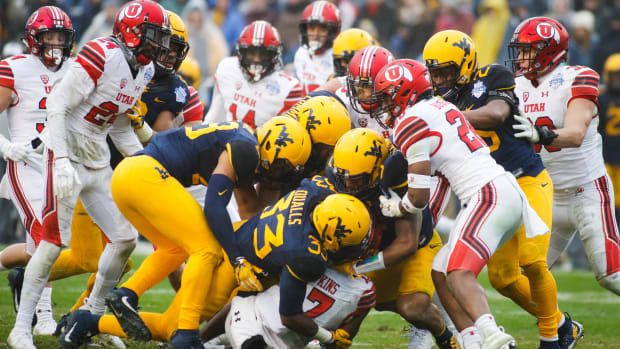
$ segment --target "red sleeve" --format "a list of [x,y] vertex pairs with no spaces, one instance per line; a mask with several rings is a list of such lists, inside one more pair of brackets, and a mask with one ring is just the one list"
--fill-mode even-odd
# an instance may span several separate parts
[[98,80],[101,76],[104,70],[105,60],[105,53],[103,50],[96,42],[90,41],[81,49],[77,56],[76,60],[87,72],[95,84],[96,86]]
[[597,103],[598,91],[599,76],[596,72],[589,68],[586,68],[576,76],[571,86],[571,97],[568,102],[569,103],[576,98],[582,98],[590,100],[595,103]]
[[4,60],[0,62],[0,86],[3,86],[11,89],[14,90],[14,75],[11,68],[8,63],[8,62]]
[[413,116],[410,116],[400,122],[394,132],[394,137],[395,143],[402,153],[406,154],[408,147],[423,138],[429,136],[430,130],[426,122],[421,118]]
[[188,100],[184,106],[183,111],[183,115],[184,119],[183,122],[198,121],[202,121],[204,109],[204,105],[201,102],[196,89],[190,86],[188,86],[189,91],[190,95]]
[[288,95],[284,101],[284,105],[282,109],[277,115],[282,115],[287,111],[299,101],[300,101],[303,96],[302,88],[300,83],[298,83],[290,90]]

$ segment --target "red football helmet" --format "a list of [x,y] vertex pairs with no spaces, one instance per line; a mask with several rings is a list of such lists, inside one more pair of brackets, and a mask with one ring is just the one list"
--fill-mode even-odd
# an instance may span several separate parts
[[[335,39],[340,32],[341,22],[340,11],[335,5],[327,1],[317,1],[306,6],[302,14],[302,19],[299,25],[299,29],[301,38],[301,44],[309,49],[314,54],[320,54],[332,46]],[[328,33],[325,42],[323,43],[315,41],[310,42],[308,38],[307,28],[310,23],[320,24],[328,29]]]
[[128,48],[133,52],[139,64],[145,65],[156,59],[159,55],[164,55],[169,48],[169,41],[172,32],[168,15],[165,9],[160,5],[150,0],[135,0],[124,5],[118,12],[114,23],[113,32],[116,37]]
[[369,46],[360,50],[354,55],[349,64],[347,79],[347,94],[354,110],[359,113],[366,114],[371,113],[374,109],[378,107],[378,101],[373,88],[375,79],[380,69],[394,60],[392,54],[387,49],[377,46]]
[[279,34],[276,28],[266,21],[259,20],[251,23],[244,28],[236,44],[236,50],[239,58],[242,71],[246,74],[249,81],[257,82],[263,77],[274,71],[281,63],[281,58],[282,48]]
[[[24,41],[32,54],[38,56],[46,66],[52,67],[58,65],[71,55],[74,37],[74,30],[70,18],[64,11],[57,7],[53,6],[45,6],[36,10],[29,18],[26,24]],[[47,42],[45,36],[51,36],[43,33],[57,33],[55,36],[55,42],[51,43]]]
[[392,127],[395,119],[402,115],[408,106],[413,105],[422,97],[432,95],[432,86],[427,69],[423,64],[410,59],[399,59],[385,66],[378,72],[374,86],[375,92],[379,100],[380,107],[371,114],[383,127],[387,129]]
[[564,26],[557,21],[547,17],[533,17],[525,20],[518,25],[508,46],[509,50],[509,58],[516,76],[524,75],[528,79],[532,80],[552,70],[561,62],[565,60],[567,56],[569,35]]

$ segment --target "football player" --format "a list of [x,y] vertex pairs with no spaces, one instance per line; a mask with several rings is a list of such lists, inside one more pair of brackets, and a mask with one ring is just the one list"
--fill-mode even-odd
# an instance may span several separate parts
[[[42,148],[38,136],[44,127],[46,116],[45,110],[47,99],[52,87],[68,70],[74,37],[74,30],[70,19],[67,14],[58,7],[46,6],[38,9],[29,17],[25,27],[25,43],[31,54],[19,55],[0,61],[0,112],[7,110],[10,140],[0,135],[0,152],[7,162],[6,180],[10,188],[8,196],[16,207],[26,231],[26,244],[22,243],[11,245],[0,252],[0,271],[26,265],[40,241],[43,234],[41,222],[41,209],[43,205],[43,187],[42,169],[43,155],[34,148]],[[34,334],[53,334],[56,324],[52,316],[51,299],[51,284],[45,287],[36,307],[37,323],[34,329]],[[23,270],[16,270],[11,273],[10,281],[11,287],[15,294],[13,298],[16,312],[19,304],[21,285],[18,279],[23,279]]]
[[588,67],[560,64],[566,59],[569,37],[563,25],[553,19],[545,17],[536,17],[525,20],[516,28],[509,46],[509,51],[516,79],[515,93],[522,99],[523,117],[515,117],[519,123],[513,126],[518,132],[515,136],[526,138],[533,144],[549,172],[554,185],[553,222],[547,263],[552,266],[578,230],[587,255],[599,284],[620,296],[620,238],[613,206],[614,198],[613,187],[605,168],[601,148],[601,135],[597,132],[598,120],[598,74]]
[[615,200],[614,204],[617,217],[620,212],[620,195],[615,195],[620,189],[620,161],[617,150],[620,146],[620,132],[618,129],[620,126],[615,120],[620,120],[620,52],[612,55],[606,60],[603,70],[603,76],[605,84],[605,92],[599,96],[599,102],[600,110],[599,115],[600,119],[599,130],[602,136],[603,148],[603,154],[607,170],[613,185]]
[[[424,48],[423,57],[431,77],[434,94],[456,105],[489,147],[493,158],[507,171],[512,173],[527,197],[530,204],[551,230],[553,191],[553,184],[539,157],[534,151],[530,143],[523,139],[515,137],[515,131],[511,128],[514,121],[513,115],[518,114],[518,101],[514,93],[514,74],[502,65],[493,64],[482,67],[477,67],[477,54],[475,44],[469,36],[457,30],[447,30],[436,33],[428,40]],[[514,236],[497,250],[488,261],[488,273],[491,284],[502,294],[510,298],[537,318],[541,341],[540,348],[559,348],[557,324],[561,322],[565,323],[563,336],[572,336],[573,330],[569,320],[565,322],[557,304],[557,290],[554,278],[548,269],[546,258],[550,233],[527,239],[523,224]],[[464,313],[459,310],[450,312],[454,321],[464,337],[475,329],[472,319],[459,320],[459,315]],[[441,299],[451,296],[446,292]],[[445,301],[446,306],[456,303]],[[582,333],[581,325],[576,325]]]
[[430,173],[440,173],[445,176],[463,206],[457,217],[448,242],[439,252],[433,262],[433,269],[447,274],[447,284],[452,295],[470,318],[475,319],[475,325],[483,337],[482,348],[499,348],[514,341],[513,337],[500,330],[491,314],[484,292],[475,279],[495,250],[515,233],[523,221],[526,227],[526,236],[531,237],[549,232],[547,227],[531,208],[513,176],[496,163],[490,155],[490,149],[477,134],[459,110],[449,102],[432,96],[432,86],[425,66],[415,61],[406,59],[391,62],[378,73],[374,88],[379,104],[379,113],[373,114],[387,126],[394,126],[394,143],[406,157],[408,166],[408,191],[401,197],[397,195],[382,198],[382,213],[387,216],[399,217],[408,212],[420,212],[428,205],[430,194]]
[[301,45],[295,53],[294,63],[296,75],[301,82],[304,95],[308,94],[326,82],[333,73],[334,69],[332,57],[332,53],[334,41],[340,32],[341,23],[340,12],[336,5],[324,0],[319,1],[315,1],[306,6],[302,13],[302,17],[299,27]]
[[261,126],[274,116],[283,114],[303,97],[300,83],[295,77],[281,70],[281,55],[282,48],[279,34],[276,28],[266,21],[254,21],[244,28],[237,42],[236,47],[237,56],[226,58],[220,62],[214,76],[216,84],[210,108],[206,115],[204,123],[209,123],[227,121],[242,121],[254,128]]
[[422,213],[411,214],[398,218],[382,217],[379,198],[382,192],[395,190],[402,193],[407,188],[407,162],[400,152],[389,155],[387,141],[377,131],[365,128],[356,128],[346,133],[337,143],[327,169],[327,176],[333,178],[334,186],[338,191],[351,194],[369,203],[374,224],[381,233],[375,238],[379,243],[379,252],[354,268],[356,272],[367,274],[377,287],[377,309],[393,311],[401,315],[405,320],[419,328],[430,330],[440,348],[460,348],[457,339],[446,326],[437,307],[430,302],[435,289],[431,278],[431,264],[442,244],[438,234],[433,232],[434,223],[443,209],[449,190],[449,186],[438,186],[433,193],[432,205]]
[[43,208],[43,237],[26,269],[20,305],[15,326],[9,336],[8,343],[14,348],[34,348],[30,327],[34,310],[54,262],[58,257],[63,246],[68,246],[71,239],[71,219],[79,196],[87,212],[109,240],[100,257],[97,276],[87,307],[92,313],[101,314],[105,311],[104,296],[118,281],[135,246],[137,237],[112,201],[109,184],[112,173],[109,163],[110,154],[104,137],[109,133],[117,146],[124,154],[129,155],[142,148],[134,133],[127,118],[116,118],[131,108],[154,74],[152,60],[168,47],[170,32],[168,16],[162,7],[151,1],[133,1],[120,8],[115,20],[113,37],[95,39],[86,44],[59,83],[53,88],[47,101],[47,131],[40,135],[45,144],[44,157],[45,198]]
[[377,45],[377,43],[369,33],[362,29],[352,28],[344,31],[339,34],[334,41],[332,55],[334,70],[334,77],[346,77],[348,72],[348,67],[351,60],[356,52],[367,46]]
[[[258,179],[258,175],[275,180],[292,175],[295,168],[304,164],[310,153],[310,143],[308,135],[299,123],[287,117],[279,117],[272,120],[254,133],[248,125],[236,122],[203,125],[169,130],[155,136],[144,150],[132,157],[126,158],[116,167],[112,180],[112,195],[119,208],[137,230],[159,248],[147,257],[138,270],[118,289],[107,295],[107,302],[128,336],[140,340],[151,340],[151,334],[136,312],[138,297],[167,276],[187,259],[187,264],[182,277],[183,296],[175,334],[170,340],[171,346],[181,348],[199,343],[198,330],[201,308],[212,285],[219,285],[219,280],[214,279],[214,268],[224,260],[223,246],[230,261],[235,267],[239,282],[248,289],[261,288],[253,269],[235,245],[232,223],[226,209],[234,187],[250,185]],[[185,188],[195,184],[208,184],[204,210]],[[156,200],[160,205],[152,205]]]

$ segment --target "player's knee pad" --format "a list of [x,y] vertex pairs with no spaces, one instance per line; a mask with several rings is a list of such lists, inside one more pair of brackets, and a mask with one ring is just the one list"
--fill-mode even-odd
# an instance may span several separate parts
[[529,283],[544,279],[549,274],[548,267],[546,261],[537,261],[522,267],[524,272],[526,276],[531,282]]
[[252,337],[251,337],[243,342],[241,349],[263,349],[267,348],[267,345],[264,339],[261,335],[256,335]]
[[124,260],[128,259],[131,254],[135,248],[137,243],[137,239],[132,239],[126,240],[108,243],[104,249],[108,248],[108,246],[112,248],[117,255]]
[[600,285],[605,288],[620,296],[620,272],[617,272],[612,274],[602,277],[597,280]]

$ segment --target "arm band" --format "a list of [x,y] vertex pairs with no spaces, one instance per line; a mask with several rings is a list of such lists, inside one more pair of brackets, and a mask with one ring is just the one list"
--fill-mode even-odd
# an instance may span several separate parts
[[406,192],[401,201],[401,203],[403,207],[407,212],[412,213],[421,212],[427,205],[421,208],[419,208],[413,205],[414,204],[410,202],[409,196]]
[[431,183],[431,176],[412,173],[408,173],[407,177],[408,179],[408,186],[409,188],[418,189],[430,189]]
[[319,325],[316,334],[312,337],[322,343],[331,343],[333,339],[332,336],[331,332],[320,326]]
[[145,143],[149,142],[153,135],[153,133],[152,129],[149,125],[148,123],[144,122],[142,126],[138,129],[134,129],[137,136],[141,143]]
[[360,264],[353,265],[353,268],[357,274],[361,274],[378,270],[386,269],[385,268],[383,256],[383,252],[382,251],[377,254],[366,259]]

